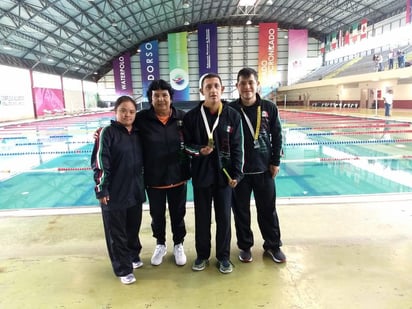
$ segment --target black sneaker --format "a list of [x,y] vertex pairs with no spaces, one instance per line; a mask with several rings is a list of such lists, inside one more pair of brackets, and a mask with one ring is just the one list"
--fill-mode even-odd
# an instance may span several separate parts
[[265,251],[272,259],[274,262],[278,263],[282,263],[286,262],[286,257],[285,255],[280,248],[275,248],[277,249],[269,249]]
[[223,261],[218,261],[219,271],[224,274],[227,274],[232,272],[233,271],[233,267],[230,261],[228,260],[221,260]]
[[195,271],[200,271],[204,270],[209,263],[210,262],[206,259],[204,259],[196,258],[196,259],[192,265],[192,270]]
[[246,263],[252,262],[253,260],[252,254],[250,249],[248,250],[240,250],[239,255],[239,257],[238,255],[240,261]]

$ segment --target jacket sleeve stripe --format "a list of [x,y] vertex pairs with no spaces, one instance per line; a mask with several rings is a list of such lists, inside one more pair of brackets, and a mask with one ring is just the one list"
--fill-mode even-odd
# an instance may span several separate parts
[[97,143],[98,147],[96,153],[96,168],[98,172],[96,179],[96,192],[101,192],[103,187],[103,185],[105,182],[106,174],[104,170],[104,166],[102,157],[103,149],[103,144],[104,136],[106,129],[107,128],[103,128],[99,135]]

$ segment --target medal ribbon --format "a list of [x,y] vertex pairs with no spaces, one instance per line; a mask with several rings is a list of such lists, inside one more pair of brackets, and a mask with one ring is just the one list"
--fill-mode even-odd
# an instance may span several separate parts
[[219,118],[222,111],[223,105],[221,102],[218,111],[218,115],[212,127],[212,130],[210,130],[210,129],[204,109],[204,107],[202,104],[201,108],[201,112],[202,116],[206,129],[209,141],[212,140],[213,140],[213,133],[217,126],[219,122]]
[[256,132],[253,128],[253,126],[249,118],[244,111],[242,107],[241,110],[244,116],[250,132],[254,139],[254,141],[257,141],[259,136],[261,123],[261,106],[259,105],[257,109],[257,111]]

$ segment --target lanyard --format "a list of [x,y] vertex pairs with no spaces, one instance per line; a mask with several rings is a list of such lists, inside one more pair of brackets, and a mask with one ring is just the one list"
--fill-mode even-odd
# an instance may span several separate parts
[[241,110],[244,116],[250,132],[253,137],[255,142],[257,141],[259,136],[261,123],[261,107],[262,106],[258,105],[257,112],[256,131],[253,128],[253,126],[249,118],[244,111],[242,107]]
[[214,143],[213,138],[213,133],[217,126],[219,122],[219,118],[222,111],[222,108],[223,106],[221,102],[218,111],[218,115],[212,127],[212,129],[211,131],[207,120],[207,118],[204,110],[204,106],[202,104],[201,108],[201,112],[204,123],[208,137],[208,146],[213,147]]

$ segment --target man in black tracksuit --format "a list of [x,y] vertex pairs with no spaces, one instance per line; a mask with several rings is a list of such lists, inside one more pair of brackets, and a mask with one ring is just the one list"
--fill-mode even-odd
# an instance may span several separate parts
[[152,81],[148,89],[147,94],[151,107],[137,113],[135,124],[139,131],[142,141],[143,149],[145,186],[149,201],[150,213],[152,220],[151,224],[153,235],[156,239],[156,247],[151,259],[151,264],[156,266],[161,264],[167,249],[166,244],[166,200],[168,205],[174,244],[173,252],[176,264],[180,267],[186,263],[186,257],[183,247],[186,230],[184,218],[186,213],[187,182],[190,177],[190,159],[184,150],[183,131],[182,133],[184,111],[178,110],[172,106],[173,90],[169,83],[161,79]]
[[195,217],[195,242],[197,257],[192,266],[193,271],[199,271],[204,269],[208,263],[211,249],[211,205],[213,199],[216,225],[216,257],[218,261],[219,271],[223,273],[232,273],[232,265],[230,261],[231,223],[231,206],[232,190],[242,178],[243,160],[243,136],[240,115],[234,110],[221,101],[221,95],[224,89],[220,77],[216,74],[210,73],[204,77],[201,83],[201,93],[205,96],[205,100],[196,107],[188,112],[184,118],[184,135],[186,151],[192,156],[192,180],[194,197]]
[[244,136],[244,148],[245,154],[244,177],[234,190],[233,208],[238,246],[240,250],[239,259],[243,262],[252,262],[252,256],[251,249],[254,243],[253,234],[251,228],[250,203],[251,194],[253,190],[257,214],[258,225],[264,241],[263,246],[265,253],[277,263],[282,263],[287,260],[280,247],[282,243],[278,216],[276,210],[276,189],[274,179],[279,172],[282,147],[282,131],[277,106],[272,102],[261,99],[257,91],[259,85],[257,72],[249,68],[244,68],[238,72],[236,85],[240,95],[239,99],[229,104],[236,109],[242,117]]

